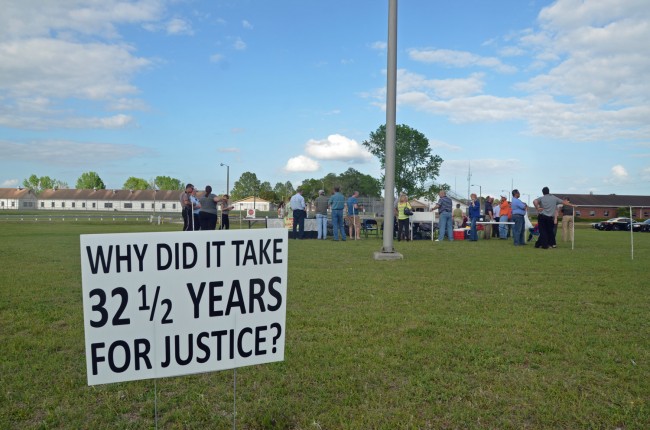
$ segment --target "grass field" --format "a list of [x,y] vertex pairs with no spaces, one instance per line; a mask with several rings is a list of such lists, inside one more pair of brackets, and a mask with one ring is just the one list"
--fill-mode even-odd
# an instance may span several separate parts
[[[554,251],[515,247],[507,241],[394,243],[404,260],[374,262],[372,255],[382,247],[377,238],[344,242],[307,240],[290,242],[285,362],[237,369],[236,424],[239,429],[647,429],[650,423],[650,233],[634,233],[634,259],[630,258],[630,233],[596,231],[580,225],[575,250],[562,243]],[[86,381],[79,243],[79,234],[128,232],[178,229],[177,225],[60,223],[2,223],[0,229],[0,429],[146,429],[154,427],[154,380],[88,387]],[[227,429],[233,426],[233,370],[157,380],[159,429]]]

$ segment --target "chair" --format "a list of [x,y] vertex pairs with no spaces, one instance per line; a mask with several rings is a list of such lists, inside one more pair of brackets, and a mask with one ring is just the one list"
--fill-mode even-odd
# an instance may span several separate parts
[[379,237],[379,229],[377,221],[374,219],[365,219],[363,220],[362,221],[362,230],[364,233],[364,237],[366,237],[367,238],[369,234],[373,234]]

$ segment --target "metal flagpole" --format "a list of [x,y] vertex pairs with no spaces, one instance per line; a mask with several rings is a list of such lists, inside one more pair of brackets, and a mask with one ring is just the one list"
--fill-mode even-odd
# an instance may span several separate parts
[[393,246],[394,215],[395,173],[396,114],[397,55],[397,0],[389,0],[388,34],[387,69],[386,127],[384,202],[384,226],[383,247],[381,252],[375,252],[374,256],[375,260],[391,260],[404,258],[401,254],[395,252]]
[[575,214],[575,206],[573,206],[572,209],[573,209],[573,213],[572,218],[573,218],[571,235],[572,243],[572,250],[574,249],[575,239],[575,221],[576,223]]

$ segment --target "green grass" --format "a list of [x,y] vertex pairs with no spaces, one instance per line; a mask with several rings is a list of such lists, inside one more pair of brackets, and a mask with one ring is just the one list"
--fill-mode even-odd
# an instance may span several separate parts
[[[579,226],[575,250],[562,243],[554,250],[516,248],[508,241],[394,243],[405,259],[398,261],[375,261],[371,256],[381,248],[381,239],[340,242],[308,240],[290,242],[285,362],[236,369],[237,428],[244,429],[519,429],[560,428],[645,429],[650,422],[650,234],[635,233],[633,261],[630,252],[630,234],[621,232],[601,232]],[[0,428],[137,428],[154,428],[154,380],[87,387],[86,382],[79,252],[79,234],[169,230],[178,230],[178,225],[59,223],[2,223],[0,230]],[[174,429],[233,428],[233,370],[157,380],[159,428]]]

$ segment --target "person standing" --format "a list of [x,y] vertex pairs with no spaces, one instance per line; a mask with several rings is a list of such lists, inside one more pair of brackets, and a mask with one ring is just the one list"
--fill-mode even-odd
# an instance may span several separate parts
[[[354,236],[356,240],[360,240],[360,226],[361,226],[359,214],[358,200],[359,192],[354,190],[354,193],[348,198],[347,203],[348,213],[348,217],[349,237],[353,238]],[[355,235],[353,236],[353,231],[354,229]]]
[[554,220],[557,210],[557,206],[561,204],[571,206],[575,206],[568,201],[564,201],[553,195],[551,195],[548,187],[544,187],[542,190],[543,195],[534,200],[534,205],[538,212],[539,237],[535,244],[535,248],[549,249],[549,247],[556,248],[555,236],[553,232],[554,224]]
[[225,193],[221,199],[221,225],[220,230],[229,230],[229,212],[235,208],[229,204],[229,195]]
[[463,220],[463,212],[461,208],[459,203],[458,203],[453,211],[452,215],[453,219],[454,227],[455,228],[457,229],[461,227]]
[[410,239],[409,232],[409,215],[405,214],[405,209],[412,209],[408,201],[408,197],[405,193],[401,193],[395,210],[395,214],[398,222],[398,241],[401,241],[403,239],[408,241]]
[[325,194],[325,190],[319,190],[318,194],[319,194],[315,201],[316,218],[317,226],[317,239],[321,239],[325,240],[327,236],[327,220],[328,198]]
[[290,200],[290,205],[292,209],[293,213],[293,235],[294,239],[304,239],[304,233],[306,213],[306,206],[304,198],[302,195],[303,190],[299,187],[296,191],[296,194],[293,195]]
[[199,216],[201,230],[214,230],[216,229],[218,214],[217,203],[219,202],[220,198],[212,193],[212,187],[209,185],[206,186],[204,196],[199,199],[201,206]]
[[197,191],[194,187],[190,195],[190,199],[192,206],[192,215],[191,230],[197,231],[200,230],[200,220],[199,215],[201,206],[199,200],[197,196]]
[[180,202],[182,210],[183,226],[183,231],[190,231],[191,229],[193,218],[192,207],[192,203],[190,197],[195,187],[190,183],[188,183],[185,188],[185,190],[180,196]]
[[[494,221],[498,223],[500,222],[500,204],[498,201],[495,205],[494,203],[494,199],[492,199],[492,205],[493,209]],[[500,238],[499,237],[499,229],[500,225],[499,224],[495,224],[492,231],[492,237]]]
[[500,221],[499,229],[499,233],[500,239],[507,239],[508,235],[508,226],[507,222],[509,222],[511,215],[511,208],[510,204],[505,196],[501,196],[500,210],[500,214],[499,223]]
[[[563,241],[567,243],[567,239],[573,242],[574,240],[574,212],[575,208],[573,206],[563,205],[561,210],[562,214],[562,233]],[[570,202],[569,196],[563,199]]]
[[453,202],[446,194],[446,190],[441,190],[439,193],[439,199],[435,206],[431,209],[433,210],[439,209],[439,238],[435,241],[443,241],[446,233],[450,242],[453,241],[452,210]]
[[512,217],[514,222],[513,231],[514,246],[523,246],[526,244],[524,240],[525,234],[525,217],[528,206],[519,199],[520,195],[519,190],[515,189],[512,192]]
[[332,212],[333,234],[333,240],[338,242],[339,238],[339,231],[342,242],[346,240],[346,237],[343,220],[343,211],[345,204],[345,198],[340,191],[340,187],[334,187],[334,194],[329,198],[328,203],[330,207]]
[[493,214],[492,198],[488,195],[485,200],[484,207],[484,220],[487,224],[484,224],[484,239],[489,240],[492,234],[492,225],[488,223],[493,220],[494,212]]
[[476,194],[472,192],[471,196],[471,200],[468,209],[468,215],[470,219],[470,241],[478,241],[477,224],[480,217],[480,202],[477,198]]

